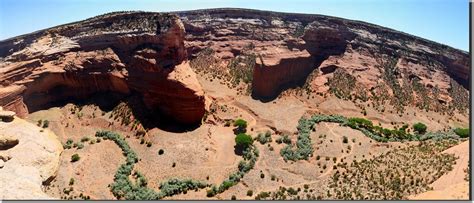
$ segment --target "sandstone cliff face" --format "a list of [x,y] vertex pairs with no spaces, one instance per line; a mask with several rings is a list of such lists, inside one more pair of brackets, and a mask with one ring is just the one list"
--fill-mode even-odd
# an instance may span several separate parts
[[[251,54],[257,59],[250,66],[251,93],[254,98],[268,101],[273,99],[289,88],[306,86],[309,92],[325,94],[342,92],[353,96],[363,92],[368,92],[367,98],[374,100],[381,92],[394,98],[392,103],[401,106],[413,104],[427,108],[456,108],[457,103],[462,103],[460,109],[465,109],[469,79],[469,58],[467,53],[443,45],[372,24],[319,15],[282,13],[240,9],[211,9],[167,14],[136,12],[112,13],[14,38],[0,42],[0,104],[20,115],[46,107],[55,101],[73,98],[86,98],[93,94],[107,92],[119,93],[123,95],[140,94],[147,108],[160,111],[183,123],[197,123],[205,113],[205,97],[186,60],[193,59],[200,52],[209,48],[214,50],[214,57],[228,65],[239,56]],[[349,74],[354,81],[342,87],[333,81],[343,74]],[[176,76],[178,66],[183,76]],[[426,100],[432,100],[434,104],[425,104]],[[357,88],[346,88],[351,85]]]
[[[339,91],[340,87],[334,87],[330,81],[334,76],[334,72],[339,69],[335,74],[346,73],[354,77],[354,87],[347,91],[357,95],[356,88],[361,92],[368,92],[368,97],[377,97],[379,89],[388,89],[386,94],[396,97],[394,102],[403,105],[423,105],[422,100],[438,100],[426,108],[436,108],[432,106],[446,105],[454,108],[456,101],[464,99],[454,98],[453,92],[462,92],[462,98],[466,98],[469,79],[469,53],[417,37],[386,28],[362,22],[319,15],[283,13],[241,9],[210,9],[182,12],[176,12],[181,18],[186,29],[186,45],[190,58],[194,57],[202,50],[209,48],[215,50],[215,57],[223,61],[228,61],[249,51],[258,56],[254,69],[252,83],[252,96],[259,99],[272,100],[286,89],[307,84],[311,92],[326,94],[324,93]],[[410,90],[401,93],[398,88]],[[428,94],[430,98],[422,98],[424,94]],[[398,98],[403,93],[403,98]]]
[[[75,23],[64,25],[11,39],[0,42],[0,104],[11,110],[16,111],[19,115],[45,108],[57,101],[69,99],[84,99],[98,93],[112,92],[124,95],[141,94],[144,102],[149,110],[158,110],[183,123],[195,123],[200,121],[205,111],[204,96],[199,84],[186,62],[187,57],[184,45],[184,28],[177,16],[165,14],[136,12],[138,13],[112,13]],[[179,66],[179,73],[174,67]]]
[[0,199],[52,199],[42,189],[43,183],[49,181],[56,176],[59,165],[59,158],[63,148],[56,135],[47,129],[43,129],[37,126],[19,118],[15,118],[12,122],[0,122]]

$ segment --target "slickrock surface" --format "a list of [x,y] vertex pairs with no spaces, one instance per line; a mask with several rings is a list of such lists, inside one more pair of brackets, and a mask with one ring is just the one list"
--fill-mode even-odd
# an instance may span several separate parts
[[48,129],[43,129],[37,126],[19,118],[15,118],[12,122],[0,122],[0,158],[1,162],[0,169],[0,199],[51,199],[42,189],[42,185],[55,177],[59,166],[59,158],[63,148],[56,135]]

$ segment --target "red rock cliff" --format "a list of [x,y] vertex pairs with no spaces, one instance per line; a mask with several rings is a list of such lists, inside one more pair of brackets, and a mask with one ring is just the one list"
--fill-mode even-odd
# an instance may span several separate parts
[[64,25],[11,39],[0,42],[0,58],[0,105],[17,112],[21,115],[44,108],[56,101],[73,98],[83,99],[97,93],[106,92],[113,92],[125,95],[137,93],[141,95],[146,106],[152,110],[158,110],[183,123],[198,123],[205,113],[205,99],[204,94],[194,74],[186,61],[186,51],[184,47],[184,27],[176,15],[137,12],[139,13],[112,13],[75,23]]

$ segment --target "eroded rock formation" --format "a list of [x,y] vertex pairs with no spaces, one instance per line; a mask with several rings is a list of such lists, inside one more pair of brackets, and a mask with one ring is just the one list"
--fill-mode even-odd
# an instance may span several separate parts
[[[439,102],[426,107],[431,109],[439,103],[443,105],[456,106],[455,102],[466,98],[469,79],[469,58],[468,53],[434,42],[394,30],[363,22],[319,15],[283,13],[241,9],[209,9],[176,13],[181,17],[187,31],[186,38],[186,47],[191,58],[201,51],[210,48],[214,50],[216,58],[223,61],[229,61],[240,55],[251,53],[258,55],[253,73],[252,88],[252,97],[263,99],[273,99],[286,89],[306,84],[312,92],[324,94],[340,87],[331,87],[330,79],[334,77],[335,70],[339,69],[348,74],[354,76],[354,83],[358,88],[352,87],[350,91],[369,92],[375,90],[374,94],[368,93],[368,97],[377,96],[380,87],[388,87],[388,94],[395,98],[400,92],[398,86],[404,89],[419,89],[415,91],[402,93],[408,98],[396,98],[401,105],[420,103],[428,99],[437,100],[441,98]],[[463,96],[456,98],[453,92],[461,92]],[[431,98],[423,98],[425,93]],[[312,73],[312,78],[307,77]],[[464,86],[460,90],[459,85]]]
[[12,110],[23,116],[29,112],[46,108],[58,101],[70,99],[85,99],[94,94],[110,92],[118,93],[123,95],[140,94],[147,108],[151,110],[158,110],[179,122],[190,124],[199,122],[204,114],[205,110],[205,98],[199,84],[186,61],[187,57],[184,45],[184,28],[178,17],[174,15],[151,13],[113,13],[74,23],[60,26],[0,42],[1,53],[0,72],[0,105],[4,105],[7,109]]

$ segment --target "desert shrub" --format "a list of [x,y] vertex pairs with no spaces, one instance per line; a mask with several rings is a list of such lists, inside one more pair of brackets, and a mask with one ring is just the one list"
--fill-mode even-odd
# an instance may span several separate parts
[[262,192],[258,194],[255,198],[256,200],[260,200],[265,199],[269,197],[270,197],[270,193],[268,192]]
[[265,143],[270,142],[272,141],[271,136],[271,132],[270,134],[268,130],[266,134],[265,132],[265,135],[261,133],[260,132],[256,138],[256,140],[262,144],[267,144]]
[[73,179],[75,178],[70,178],[69,185],[73,185],[75,180]]
[[67,139],[67,140],[64,146],[65,149],[69,149],[72,148],[73,144],[74,143],[72,139]]
[[164,154],[164,150],[162,149],[161,148],[158,152],[159,155],[163,155]]
[[348,143],[348,138],[345,136],[343,136],[343,138],[342,142],[346,144]]
[[317,122],[317,118],[313,119],[314,118],[308,119],[301,118],[298,123],[297,130],[298,128],[298,135],[296,144],[296,148],[294,151],[291,146],[292,145],[288,145],[281,150],[280,153],[285,160],[292,160],[292,161],[305,159],[307,160],[312,154],[314,150],[311,143],[310,132],[313,125]]
[[276,180],[276,176],[275,175],[271,175],[271,180],[274,181]]
[[462,138],[466,138],[469,137],[469,128],[458,128],[454,129],[454,131],[458,136]]
[[287,144],[291,144],[291,140],[288,135],[286,135],[286,134],[282,136],[275,141],[280,144],[283,143]]
[[148,142],[147,143],[147,147],[151,147],[152,146],[152,142],[150,141]]
[[437,132],[428,132],[420,136],[419,139],[420,141],[431,140],[438,141],[446,139],[458,139],[459,137],[458,135],[453,132],[443,132],[439,131]]
[[247,192],[247,196],[252,196],[253,194],[253,190],[248,190]]
[[84,137],[82,137],[80,141],[82,142],[86,142],[90,140],[90,138],[86,136]]
[[422,134],[426,133],[427,127],[426,125],[420,122],[419,122],[413,125],[414,132],[415,130],[418,134]]
[[80,142],[78,143],[77,144],[77,149],[82,149],[84,146],[85,145],[81,142]]
[[236,200],[236,196],[234,195],[232,195],[231,198],[231,200]]
[[48,128],[49,126],[49,120],[44,120],[43,122],[43,126],[41,127],[45,128]]
[[80,160],[80,156],[77,154],[73,154],[71,158],[71,162],[75,162]]
[[200,181],[196,181],[191,179],[187,179],[181,180],[176,178],[172,178],[160,184],[159,189],[160,187],[160,196],[171,196],[183,193],[185,193],[190,190],[202,189],[208,186],[208,184]]

